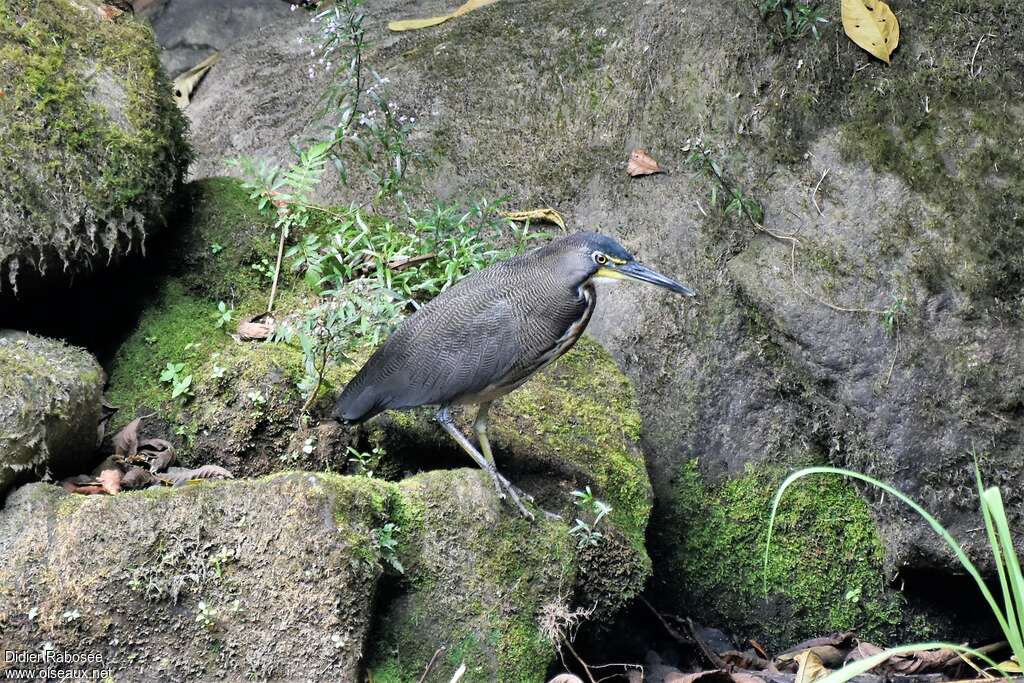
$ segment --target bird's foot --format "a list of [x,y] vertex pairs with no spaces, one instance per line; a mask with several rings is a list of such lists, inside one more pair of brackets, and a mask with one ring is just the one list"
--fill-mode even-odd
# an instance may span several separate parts
[[[502,485],[509,493],[513,500],[526,501],[532,504],[536,504],[533,496],[527,493],[500,474],[496,473]],[[552,521],[561,521],[562,517],[558,514],[541,509],[540,511],[544,514],[545,518]],[[531,512],[528,518],[533,520],[534,518]]]

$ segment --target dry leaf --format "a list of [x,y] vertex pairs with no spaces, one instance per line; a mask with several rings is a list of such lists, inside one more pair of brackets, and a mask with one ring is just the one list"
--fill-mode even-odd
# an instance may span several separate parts
[[900,31],[898,20],[888,5],[880,0],[842,0],[841,5],[842,21],[845,33],[857,45],[888,64],[890,63],[890,56],[899,44]]
[[205,465],[195,469],[190,469],[173,467],[169,468],[166,474],[167,479],[175,486],[181,485],[193,480],[206,479],[230,479],[234,477],[229,471],[222,467],[215,465]]
[[795,656],[794,660],[798,663],[798,669],[793,683],[810,683],[824,677],[831,672],[826,668],[819,657],[810,650],[807,650]]
[[556,225],[565,230],[566,226],[563,218],[559,212],[551,208],[539,208],[537,209],[518,211],[505,211],[499,212],[499,215],[514,221],[545,221]]
[[124,11],[112,5],[106,4],[101,4],[95,9],[102,20],[111,21],[116,17],[124,14]]
[[148,461],[150,471],[155,473],[166,469],[175,462],[175,451],[173,446],[167,441],[163,439],[154,438],[145,440],[139,444],[138,453]]
[[664,679],[664,683],[733,683],[732,676],[727,672],[723,670],[711,670],[685,674],[674,672],[667,674]]
[[121,485],[122,473],[120,469],[106,469],[101,472],[97,478],[101,486],[105,492],[111,495],[116,495],[121,490]]
[[659,173],[664,173],[655,160],[643,149],[637,148],[632,151],[627,166],[627,173],[632,177],[642,176]]
[[96,479],[87,475],[77,475],[77,476],[66,478],[60,482],[61,486],[66,490],[73,493],[88,495],[95,494],[104,494],[105,490]]
[[[245,341],[263,341],[270,338],[273,333],[276,326],[272,318],[270,318],[268,313],[264,313],[248,319],[240,321],[237,328],[237,333],[240,340]],[[261,321],[266,318],[266,322]]]
[[192,93],[209,70],[220,58],[219,52],[215,52],[198,64],[175,78],[173,84],[173,91],[175,102],[180,109],[186,108],[190,102]]
[[441,24],[451,19],[462,15],[479,8],[492,4],[498,0],[470,0],[449,14],[445,15],[426,18],[401,20],[389,22],[388,27],[391,31],[404,31],[425,28]]
[[133,420],[115,435],[112,440],[116,455],[127,457],[136,455],[138,447],[138,431],[142,418],[137,418]]
[[144,468],[136,466],[129,469],[127,473],[122,476],[121,483],[122,487],[126,489],[140,489],[148,487],[157,481],[157,478],[150,472]]

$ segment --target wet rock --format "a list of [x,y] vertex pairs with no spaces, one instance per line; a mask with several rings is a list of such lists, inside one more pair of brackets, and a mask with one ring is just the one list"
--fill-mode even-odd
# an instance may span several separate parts
[[83,471],[91,467],[98,442],[102,392],[105,376],[95,359],[86,351],[57,341],[11,330],[0,330],[0,499],[15,480],[42,476],[48,473],[60,476]]

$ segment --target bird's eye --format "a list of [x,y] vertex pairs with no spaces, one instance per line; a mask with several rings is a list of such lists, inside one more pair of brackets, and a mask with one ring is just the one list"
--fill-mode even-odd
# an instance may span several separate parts
[[600,252],[594,252],[593,257],[594,261],[599,265],[603,265],[607,264],[608,260],[607,256]]

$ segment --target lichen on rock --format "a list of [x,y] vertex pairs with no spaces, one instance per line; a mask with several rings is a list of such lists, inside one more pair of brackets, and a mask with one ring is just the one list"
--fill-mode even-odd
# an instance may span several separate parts
[[126,14],[112,20],[103,18],[99,4],[91,0],[42,2],[0,1],[0,118],[5,122],[0,131],[0,291],[16,288],[21,278],[43,275],[60,278],[81,274],[141,246],[147,234],[162,225],[166,202],[178,188],[191,156],[183,137],[186,123],[171,99],[170,84],[161,70],[151,30]]

